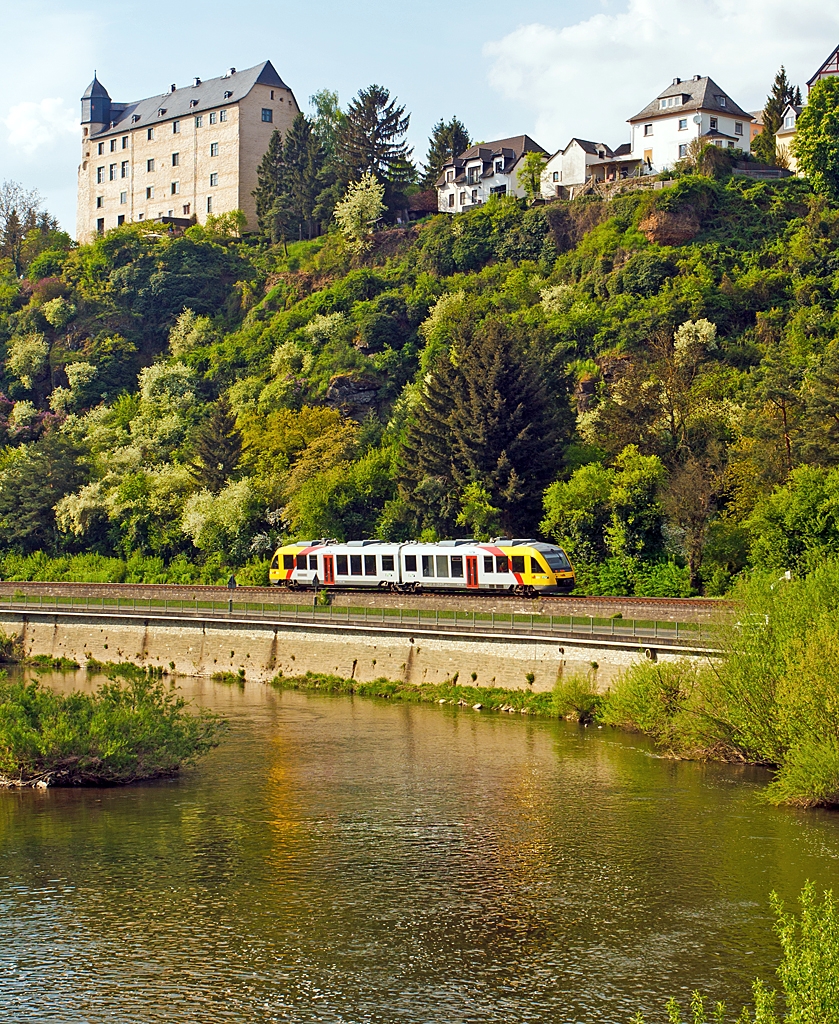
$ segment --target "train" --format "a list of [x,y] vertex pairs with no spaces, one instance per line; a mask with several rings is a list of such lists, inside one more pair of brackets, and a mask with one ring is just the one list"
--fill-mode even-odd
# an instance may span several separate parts
[[340,542],[324,539],[289,543],[277,548],[270,564],[269,585],[296,589],[305,588],[376,589],[407,593],[428,591],[507,592],[522,596],[569,592],[575,585],[575,571],[566,553],[561,547],[533,539],[496,538],[487,543],[469,539],[445,540],[433,543],[416,542],[390,543],[375,539]]

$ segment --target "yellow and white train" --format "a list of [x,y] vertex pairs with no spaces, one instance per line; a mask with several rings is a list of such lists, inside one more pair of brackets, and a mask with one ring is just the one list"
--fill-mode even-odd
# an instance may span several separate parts
[[574,570],[563,548],[533,539],[498,538],[486,543],[469,539],[425,543],[419,542],[389,543],[378,540],[360,540],[341,543],[329,540],[300,541],[282,546],[274,553],[269,572],[270,585],[292,588],[374,588],[404,592],[439,590],[464,590],[468,592],[506,591],[521,595],[568,592],[576,585]]

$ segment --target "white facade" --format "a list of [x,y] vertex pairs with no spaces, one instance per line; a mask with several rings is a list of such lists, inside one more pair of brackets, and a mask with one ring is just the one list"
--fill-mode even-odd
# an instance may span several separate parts
[[752,115],[741,108],[710,79],[697,76],[689,81],[674,79],[672,85],[630,121],[632,156],[641,162],[645,173],[657,173],[672,168],[676,162],[686,157],[691,140],[699,138],[704,142],[728,149],[740,149],[748,153],[750,148]]
[[521,198],[525,193],[518,180],[524,157],[527,152],[533,151],[547,154],[528,136],[519,136],[494,142],[476,144],[456,158],[446,163],[437,182],[438,208],[440,212],[457,213],[484,203],[493,196],[512,195]]
[[613,150],[604,143],[573,138],[563,150],[559,150],[549,158],[542,176],[542,197],[547,198],[573,198],[575,193],[591,178],[600,181],[617,180],[638,172],[638,162],[629,151],[629,146],[625,144]]

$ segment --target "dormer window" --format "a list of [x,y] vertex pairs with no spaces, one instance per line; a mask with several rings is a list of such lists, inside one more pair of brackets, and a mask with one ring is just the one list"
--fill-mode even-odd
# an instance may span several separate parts
[[719,106],[725,108],[726,106],[726,96],[717,96],[717,101]]
[[134,114],[131,119],[133,124],[140,120],[140,115],[136,114]]
[[504,172],[504,160],[495,160],[495,173],[500,174]]
[[481,172],[481,167],[479,166],[468,167],[467,176],[467,184],[477,184],[480,178]]
[[681,94],[676,96],[666,97],[660,99],[660,109],[666,109],[675,106],[681,105],[683,101]]
[[224,91],[224,99],[228,99],[228,98],[232,97],[233,93],[229,90]]
[[194,107],[198,105],[198,101],[197,99],[193,99],[191,100],[190,101],[190,107]]
[[795,125],[796,118],[794,114],[788,114],[784,119],[784,129],[792,129]]
[[455,175],[453,170],[447,170],[446,173],[446,182],[453,182]]
[[166,108],[159,108],[158,111],[158,116],[161,117],[165,115],[166,113]]

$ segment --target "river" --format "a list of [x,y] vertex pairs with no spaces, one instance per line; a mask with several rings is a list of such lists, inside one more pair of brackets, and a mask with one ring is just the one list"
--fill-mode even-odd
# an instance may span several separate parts
[[[185,695],[228,716],[234,728],[222,746],[178,779],[127,788],[0,792],[0,1021],[33,1024],[272,1022],[351,1024],[626,1022],[640,1008],[658,1022],[670,994],[685,999],[693,987],[740,1006],[757,974],[771,981],[777,955],[768,903],[771,888],[792,901],[806,878],[836,888],[839,877],[839,815],[771,808],[759,798],[767,777],[760,770],[655,759],[643,739],[611,730],[447,707],[390,705],[387,701],[314,696],[185,680]],[[68,686],[68,678],[46,677],[52,685]]]

